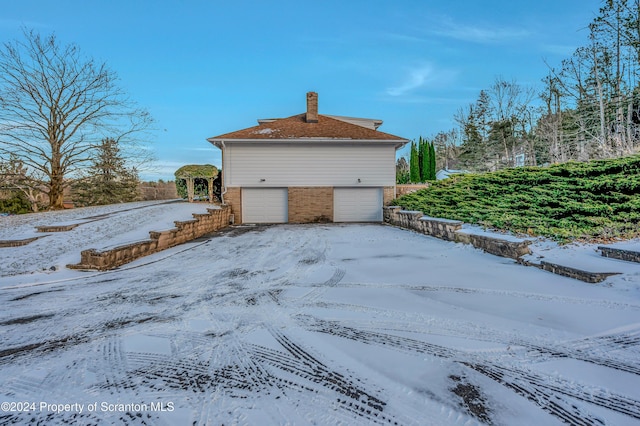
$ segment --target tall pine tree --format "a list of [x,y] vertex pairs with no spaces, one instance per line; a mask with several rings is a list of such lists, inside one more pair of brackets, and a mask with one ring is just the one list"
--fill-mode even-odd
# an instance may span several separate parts
[[420,181],[424,182],[428,180],[430,163],[430,152],[428,148],[429,142],[421,137],[419,139],[420,163],[420,177],[421,177]]
[[421,181],[420,171],[419,154],[417,146],[416,148],[416,143],[412,140],[410,155],[410,179],[411,183],[417,183]]
[[427,178],[425,181],[429,180],[433,181],[436,180],[436,159],[435,146],[433,142],[429,142],[429,174]]

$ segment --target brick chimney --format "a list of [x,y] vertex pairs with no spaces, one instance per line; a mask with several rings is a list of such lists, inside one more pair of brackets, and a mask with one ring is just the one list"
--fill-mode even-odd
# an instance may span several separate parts
[[318,94],[315,92],[307,92],[307,102],[306,123],[318,123]]

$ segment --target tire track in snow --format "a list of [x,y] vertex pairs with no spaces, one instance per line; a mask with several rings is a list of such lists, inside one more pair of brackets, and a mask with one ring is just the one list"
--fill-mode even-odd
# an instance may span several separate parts
[[640,375],[640,365],[634,364],[629,364],[628,362],[617,360],[614,356],[601,357],[579,350],[572,349],[571,347],[556,346],[544,347],[529,344],[526,341],[518,344],[529,349],[528,356],[534,359],[541,354],[545,354],[555,358],[569,358],[609,368],[637,375]]
[[564,304],[578,305],[597,306],[615,310],[624,309],[631,309],[640,310],[640,304],[617,301],[598,299],[591,299],[553,295],[554,296],[538,293],[515,291],[486,289],[480,288],[467,288],[444,286],[389,284],[344,282],[340,285],[345,288],[363,288],[386,289],[396,289],[409,291],[432,292],[454,293],[471,294],[479,294],[497,296],[505,296],[522,299],[560,302]]
[[297,317],[300,323],[304,325],[308,330],[332,335],[368,344],[388,347],[405,352],[423,354],[450,359],[458,357],[460,353],[455,350],[409,338],[402,337],[345,326],[337,321],[326,321],[307,316],[301,315]]
[[635,330],[608,334],[599,336],[588,337],[574,343],[574,347],[582,351],[591,351],[596,350],[606,352],[610,350],[631,349],[640,349],[640,330]]
[[[479,328],[474,324],[455,324],[453,320],[448,320],[441,326],[443,335],[497,343],[507,346],[519,346],[528,349],[527,357],[536,359],[545,356],[556,358],[570,358],[634,374],[640,376],[640,364],[632,364],[619,358],[611,351],[628,350],[640,345],[640,332],[626,332],[588,338],[564,344],[559,344],[555,342],[539,342],[534,343],[524,340],[517,336],[483,328]],[[379,317],[397,318],[407,316],[407,312],[393,311],[352,304],[317,302],[310,305],[330,309],[339,309],[347,311],[369,312]],[[414,313],[406,320],[412,324],[428,324],[432,318]],[[427,329],[423,333],[434,334],[433,330]],[[402,327],[398,325],[395,330],[402,331]],[[412,325],[411,330],[417,330]],[[378,325],[375,329],[381,329]]]
[[[285,386],[303,390],[314,391],[315,384],[343,396],[336,398],[340,408],[349,412],[353,413],[370,422],[380,424],[399,424],[399,420],[385,412],[386,404],[383,400],[366,390],[364,382],[348,374],[343,374],[328,366],[301,346],[295,343],[288,337],[278,330],[270,328],[271,334],[286,352],[283,352],[258,345],[251,345],[252,356],[261,362],[298,377],[304,381],[300,384],[285,378],[279,379],[279,382]],[[318,397],[322,396],[316,392]]]
[[133,385],[128,382],[125,372],[127,363],[125,353],[124,355],[122,345],[119,340],[111,338],[106,341],[99,349],[100,358],[104,361],[99,364],[95,372],[100,381],[90,389],[97,394],[101,394],[103,390],[108,391],[111,395],[120,396],[128,390],[133,388]]
[[516,393],[528,399],[546,411],[568,424],[581,426],[604,425],[604,421],[589,414],[584,414],[576,405],[564,400],[561,396],[567,396],[621,413],[640,420],[640,402],[602,390],[586,390],[578,389],[576,385],[566,381],[560,381],[556,384],[549,383],[548,378],[528,372],[492,365],[467,363],[462,362],[468,367],[488,377],[512,390]]
[[333,275],[325,282],[315,286],[313,289],[298,299],[297,302],[300,306],[304,306],[306,304],[313,304],[317,302],[319,298],[323,296],[329,288],[337,286],[337,284],[341,282],[346,273],[347,272],[343,269],[336,268]]
[[585,402],[600,406],[635,419],[640,419],[640,401],[590,386],[585,390],[585,386],[558,379],[551,383],[546,377],[522,370],[510,369],[475,360],[478,356],[473,357],[462,352],[409,338],[358,329],[343,325],[336,321],[324,321],[308,316],[299,316],[299,321],[310,330],[340,337],[370,345],[391,348],[405,352],[414,352],[447,359],[461,364],[481,373],[532,401],[544,410],[570,424],[579,425],[592,425],[605,424],[601,419],[583,413],[572,403],[563,398],[567,396]]

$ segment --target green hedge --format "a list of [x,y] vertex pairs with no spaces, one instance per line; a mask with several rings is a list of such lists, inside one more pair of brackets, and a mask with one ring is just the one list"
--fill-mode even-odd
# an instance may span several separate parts
[[501,170],[497,172],[473,175],[457,175],[434,184],[430,187],[397,199],[394,203],[407,209],[423,211],[426,215],[459,220],[514,232],[545,236],[564,241],[575,239],[604,239],[616,237],[628,238],[640,236],[640,155],[612,160],[600,160],[583,163],[573,162],[547,167],[531,167]]

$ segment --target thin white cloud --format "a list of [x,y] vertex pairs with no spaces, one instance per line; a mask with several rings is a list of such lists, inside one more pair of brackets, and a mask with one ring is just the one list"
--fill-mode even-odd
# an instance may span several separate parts
[[427,87],[441,86],[448,83],[456,75],[456,71],[446,70],[438,70],[430,64],[426,64],[409,69],[400,83],[392,87],[386,88],[386,94],[393,97],[399,97],[414,93],[420,89]]
[[401,84],[387,89],[387,94],[394,96],[401,96],[405,94],[421,87],[428,83],[433,77],[433,67],[429,64],[424,66],[410,70],[410,71]]
[[211,153],[215,152],[219,152],[219,149],[214,146],[210,144],[208,145],[210,146],[200,147],[189,147],[185,148],[185,150],[192,151],[196,151],[211,152]]
[[439,36],[477,43],[499,43],[516,39],[521,39],[530,35],[529,31],[519,28],[513,28],[498,26],[482,26],[467,25],[455,22],[449,18],[444,18],[436,25],[434,25],[430,31],[431,33]]

